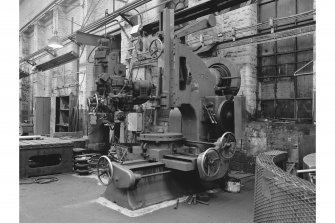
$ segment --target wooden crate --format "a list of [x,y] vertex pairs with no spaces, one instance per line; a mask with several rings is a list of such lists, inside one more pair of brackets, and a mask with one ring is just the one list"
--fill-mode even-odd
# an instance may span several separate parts
[[70,140],[64,140],[56,138],[43,137],[43,139],[29,140],[19,140],[20,156],[20,178],[35,176],[49,175],[51,174],[72,172],[72,158],[73,142]]

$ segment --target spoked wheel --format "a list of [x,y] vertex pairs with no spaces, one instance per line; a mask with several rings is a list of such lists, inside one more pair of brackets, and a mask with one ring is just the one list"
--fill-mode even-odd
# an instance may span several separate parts
[[229,132],[227,132],[223,134],[219,141],[219,150],[222,157],[226,159],[230,159],[234,156],[236,149],[236,139],[233,133]]
[[111,180],[113,176],[113,168],[111,160],[106,156],[101,156],[98,161],[97,166],[97,170],[98,178],[101,184],[105,186],[107,186],[112,182]]
[[201,170],[204,174],[205,176],[209,177],[213,177],[219,172],[221,165],[221,160],[219,152],[215,149],[214,148],[210,148],[205,151],[205,152],[201,154],[199,158],[201,159]]
[[152,58],[157,59],[160,57],[163,51],[163,44],[160,39],[157,38],[153,40],[152,41],[149,46],[149,52]]

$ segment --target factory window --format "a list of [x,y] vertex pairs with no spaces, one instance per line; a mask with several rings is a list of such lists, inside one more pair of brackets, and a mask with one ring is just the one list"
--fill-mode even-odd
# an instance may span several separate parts
[[[271,42],[264,43],[258,45],[258,79],[259,83],[258,100],[258,117],[264,118],[283,119],[311,122],[312,118],[313,78],[313,34],[309,34]],[[270,17],[277,18],[282,18],[308,11],[313,10],[313,0],[261,0],[259,3],[259,11],[258,16],[259,22],[268,21]],[[313,23],[313,16],[308,17],[278,21],[275,32],[287,29],[296,28]],[[259,29],[259,33],[269,33],[271,28]],[[299,71],[297,76],[293,74],[302,67],[305,67]]]

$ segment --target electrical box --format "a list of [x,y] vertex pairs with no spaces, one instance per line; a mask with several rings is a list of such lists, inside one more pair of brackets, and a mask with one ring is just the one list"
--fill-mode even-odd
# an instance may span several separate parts
[[92,125],[96,125],[97,123],[97,119],[96,115],[90,114],[89,117],[89,123]]
[[129,113],[127,116],[128,123],[127,127],[128,131],[139,132],[137,131],[142,131],[142,121],[143,117],[142,113]]
[[136,37],[140,36],[141,26],[142,25],[136,25],[134,26],[133,26],[130,32],[130,35],[135,38]]

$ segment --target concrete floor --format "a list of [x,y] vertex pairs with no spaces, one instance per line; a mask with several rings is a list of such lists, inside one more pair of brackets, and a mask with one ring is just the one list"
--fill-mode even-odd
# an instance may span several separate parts
[[62,175],[55,175],[60,181],[44,184],[24,184],[20,185],[20,223],[28,223],[32,222],[37,223],[61,223],[65,222],[78,223],[94,222],[105,223],[131,222],[142,223],[152,222],[173,223],[181,222],[200,223],[224,222],[225,223],[243,223],[252,222],[253,216],[253,207],[254,179],[251,177],[242,180],[242,188],[240,193],[229,193],[221,191],[215,194],[208,206],[200,204],[194,205],[188,205],[185,203],[180,203],[177,211],[172,206],[138,217],[131,218],[117,212],[99,204],[94,202],[104,191],[106,187],[98,185],[97,179],[85,177],[78,177],[73,174],[64,174]]

